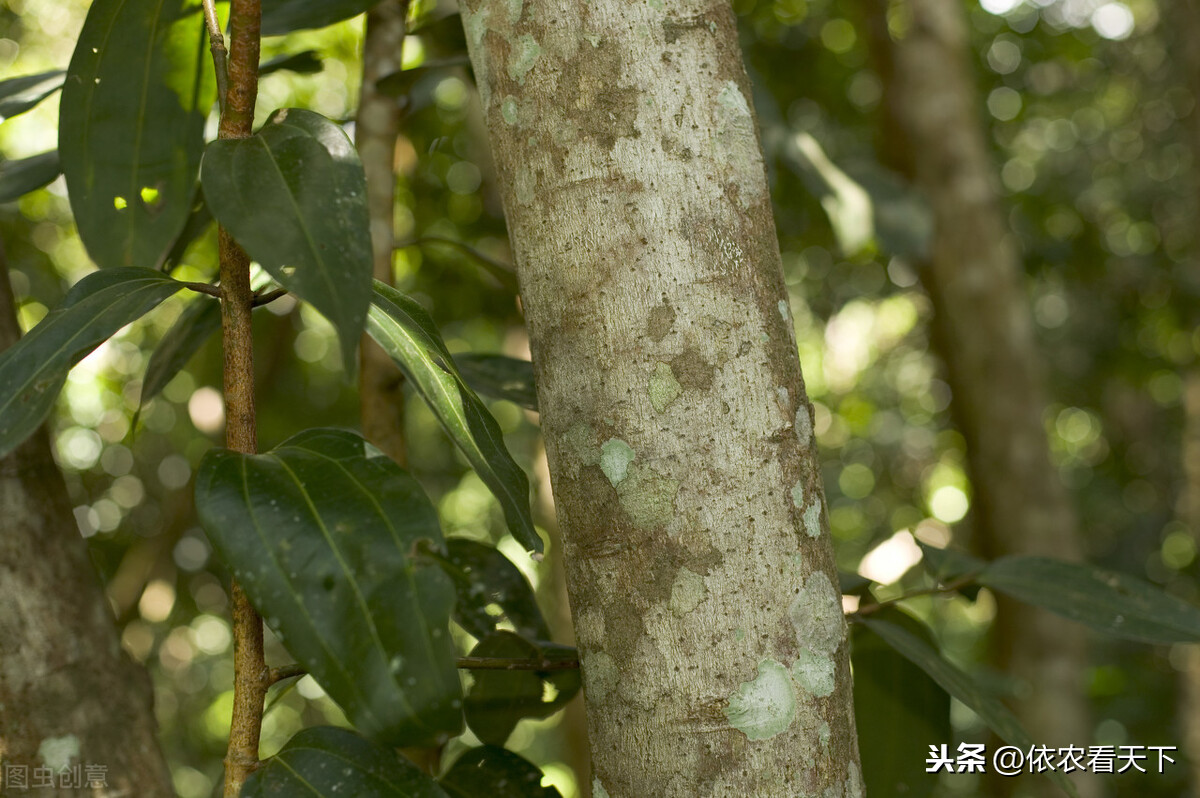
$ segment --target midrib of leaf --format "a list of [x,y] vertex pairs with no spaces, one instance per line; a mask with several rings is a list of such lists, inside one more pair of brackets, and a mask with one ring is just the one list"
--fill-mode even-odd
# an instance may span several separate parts
[[[13,394],[14,398],[0,408],[0,416],[7,413],[12,402],[21,395],[36,381],[36,377],[44,372],[44,368],[40,367],[35,369],[31,377],[21,384],[20,389]],[[86,325],[79,329],[48,357],[42,359],[42,365],[49,363],[58,357],[79,337],[88,330]],[[107,312],[117,305],[129,295],[118,296],[112,303],[104,307],[103,312]],[[132,289],[130,293],[143,291],[156,286],[151,285]],[[104,289],[102,293],[106,293],[111,289],[123,287],[118,285]],[[142,278],[152,283],[162,285],[160,281],[149,281],[148,278]],[[71,308],[64,308],[65,312]],[[70,307],[78,307],[77,304]],[[97,312],[97,316],[102,314]]]
[[[243,456],[238,458],[242,479],[242,493],[252,525],[261,544],[289,588],[297,609],[308,623],[309,628],[315,632],[317,627],[302,600],[297,599],[298,594],[287,575],[287,571],[275,555],[275,548],[265,536],[257,519],[251,503],[248,475],[249,457]],[[314,634],[313,636],[334,667],[353,687],[355,694],[359,696],[368,713],[382,730],[387,728],[375,711],[367,696],[361,689],[358,683],[327,644],[322,635]]]
[[[388,514],[377,501],[375,495],[362,484],[352,472],[343,465],[341,461],[318,452],[300,447],[292,447],[327,460],[342,471],[355,487],[372,505],[388,530],[398,550],[403,551],[405,547],[403,541],[399,540],[398,533]],[[426,649],[427,656],[431,663],[436,663],[437,657],[431,643],[430,631],[423,613],[416,612],[417,622],[422,633],[421,637]],[[405,577],[415,599],[421,595],[416,583],[414,573],[405,568]],[[378,636],[373,616],[363,604],[363,609],[369,620],[375,636],[383,649],[382,641]],[[418,723],[424,727],[428,727],[418,719]],[[414,709],[413,714],[418,717]]]
[[[301,228],[309,248],[320,266],[318,272],[327,286],[330,298],[336,300],[337,296],[336,286],[330,278],[326,264],[311,236],[306,219],[296,202],[295,197],[282,172],[275,155],[264,136],[260,135],[257,137],[268,154],[269,159],[285,190],[284,192],[296,216],[301,222]],[[301,129],[302,134],[314,139],[316,138]]]
[[320,796],[323,794],[319,790],[300,775],[298,771],[289,764],[285,758],[276,756],[275,760],[291,774],[296,781],[300,782],[303,786],[311,791],[315,795]]

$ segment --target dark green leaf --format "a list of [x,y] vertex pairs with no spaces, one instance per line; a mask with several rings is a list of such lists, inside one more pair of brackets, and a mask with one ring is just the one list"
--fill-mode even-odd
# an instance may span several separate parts
[[983,570],[988,565],[986,561],[957,550],[945,548],[939,548],[923,543],[918,543],[921,549],[924,563],[930,574],[943,584]]
[[298,74],[313,74],[322,71],[323,63],[317,52],[311,49],[292,54],[283,54],[262,63],[259,69],[260,77],[279,71],[288,71]]
[[537,399],[532,362],[500,355],[463,353],[455,356],[455,360],[465,380],[477,392],[495,398],[505,399],[531,410],[537,411]]
[[1200,640],[1200,609],[1137,578],[1087,565],[1040,557],[1011,556],[1002,558],[990,564],[978,577],[979,583],[1021,601],[1041,607],[1110,635],[1126,639],[1150,643],[1194,642]]
[[67,74],[61,101],[59,151],[79,234],[92,258],[102,267],[126,266],[159,267],[190,214],[203,147],[204,126],[215,97],[199,0],[95,0],[90,8]]
[[174,242],[164,261],[164,268],[169,268],[180,263],[189,246],[207,232],[215,221],[204,199],[202,192],[198,192],[193,204],[192,210],[184,227]]
[[206,151],[202,167],[202,183],[207,204],[222,225],[273,278],[324,314],[338,330],[344,367],[353,374],[355,358],[371,296],[372,256],[364,172],[354,147],[341,128],[319,114],[299,108],[276,111],[259,132],[249,139],[215,141]]
[[46,98],[62,87],[65,74],[61,69],[7,79],[0,82],[0,122],[4,121],[32,109]]
[[[854,678],[854,699],[863,776],[868,795],[926,798],[932,794],[938,776],[924,772],[929,746],[949,743],[952,737],[949,696],[929,675],[899,654],[868,627],[855,623],[852,627],[852,659]],[[875,619],[895,624],[933,648],[932,635],[923,624],[895,608],[886,608],[875,615]]]
[[454,798],[561,798],[561,793],[556,788],[540,786],[544,775],[536,766],[514,753],[495,746],[483,746],[471,749],[459,757],[441,780],[441,786]]
[[7,454],[37,428],[50,411],[70,368],[125,325],[139,318],[181,288],[181,284],[153,270],[120,268],[89,274],[73,287],[60,307],[51,312],[32,330],[16,344],[0,354],[0,456]]
[[[455,621],[473,636],[480,640],[498,630],[498,624],[509,621],[518,634],[527,639],[543,640],[550,638],[550,632],[539,609],[532,589],[522,573],[506,556],[493,546],[462,538],[447,538],[448,559],[443,566],[454,582],[458,598],[454,613]],[[488,606],[498,607],[500,611],[493,614],[488,612]]]
[[[579,674],[577,670],[559,670],[543,673],[527,670],[472,669],[473,683],[463,705],[468,726],[483,743],[502,746],[521,719],[528,718],[545,718],[562,708],[579,690]],[[469,654],[473,657],[520,659],[576,657],[575,649],[531,642],[511,632],[501,631],[488,636],[479,642]]]
[[376,4],[380,0],[262,0],[262,10],[261,31],[264,36],[282,35],[297,30],[320,28],[348,19],[363,13]]
[[367,323],[367,331],[400,366],[481,478],[499,500],[512,535],[528,549],[541,552],[542,543],[534,527],[529,504],[528,478],[512,459],[505,446],[499,427],[484,405],[463,379],[431,318],[414,300],[376,280],[374,297]]
[[14,200],[29,192],[45,186],[57,178],[61,172],[60,160],[57,149],[22,159],[0,161],[0,203]]
[[214,298],[201,295],[188,306],[161,340],[151,356],[143,380],[137,413],[167,385],[186,365],[191,358],[200,348],[221,326],[221,312],[219,302]]
[[845,595],[865,595],[872,582],[871,580],[858,574],[839,571],[838,574],[840,592]]
[[389,749],[370,742],[348,730],[331,727],[310,727],[299,732],[247,779],[240,794],[244,798],[293,798],[297,796],[313,796],[317,798],[448,798],[447,793],[409,761]]
[[[442,59],[436,59],[428,60],[415,67],[394,72],[384,76],[377,81],[376,88],[381,94],[399,98],[405,98],[409,96],[413,87],[419,79],[431,75],[436,71],[455,66],[461,66],[469,64],[469,60],[465,54]],[[405,107],[409,112],[415,111],[414,104],[411,100]]]
[[[1011,712],[994,696],[986,692],[968,675],[949,662],[933,647],[901,626],[867,616],[860,621],[900,654],[920,668],[952,696],[973,710],[988,727],[1007,743],[1028,750],[1034,743]],[[1046,774],[1074,798],[1079,798],[1074,785],[1059,771]]]
[[461,692],[448,625],[454,598],[453,585],[432,558],[419,556],[420,547],[443,548],[436,512],[414,479],[354,433],[319,428],[298,434],[266,454],[249,456],[225,450],[211,450],[203,460],[196,479],[196,504],[200,519],[215,548],[270,627],[278,633],[289,651],[338,703],[357,728],[379,742],[395,746],[440,744],[461,729]]

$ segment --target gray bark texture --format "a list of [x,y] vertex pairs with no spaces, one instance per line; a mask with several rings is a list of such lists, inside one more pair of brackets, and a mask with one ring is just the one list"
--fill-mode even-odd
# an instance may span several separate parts
[[762,157],[733,15],[725,2],[626,3],[615,0],[466,0],[463,18],[512,239],[538,383],[541,419],[564,544],[570,600],[582,661],[596,798],[795,796],[858,798],[863,792],[854,727],[846,639],[808,402],[800,370]]
[[[51,454],[49,439],[44,427],[0,463],[0,663],[0,762],[0,795],[26,794],[11,776],[24,772],[30,794],[41,796],[91,796],[95,798],[166,798],[175,794],[158,742],[150,681],[144,669],[130,660],[121,649],[109,607],[77,525],[62,476]],[[7,270],[0,252],[0,351],[15,343],[20,337]],[[33,789],[38,780],[34,768],[51,768],[54,788]],[[89,771],[106,786],[85,786]],[[84,786],[72,787],[75,771],[84,776]]]
[[[1022,553],[1079,561],[1082,551],[1074,508],[1050,456],[1043,418],[1047,403],[1020,255],[1001,213],[995,168],[984,137],[982,110],[969,60],[968,30],[963,6],[956,0],[907,0],[899,17],[908,30],[887,31],[886,4],[877,4],[874,20],[887,51],[882,61],[890,154],[924,194],[934,213],[935,229],[927,262],[921,265],[921,279],[934,304],[933,343],[944,361],[953,396],[951,408],[966,444],[973,495],[973,519],[978,549],[989,558]],[[1085,688],[1086,638],[1082,626],[1000,596],[993,633],[994,665],[1017,679],[1023,690],[1016,700],[1017,715],[1038,744],[1087,746],[1092,738]],[[1084,798],[1101,794],[1096,778],[1082,775],[1076,784]],[[1046,779],[1025,787],[1048,796],[1062,794]],[[998,778],[993,793],[1008,794],[1017,781]]]

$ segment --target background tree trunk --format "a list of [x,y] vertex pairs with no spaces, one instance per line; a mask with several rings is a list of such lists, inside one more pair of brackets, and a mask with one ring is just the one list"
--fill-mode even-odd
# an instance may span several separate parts
[[[883,71],[888,155],[924,193],[934,212],[935,230],[928,259],[919,272],[934,305],[933,343],[944,361],[953,395],[951,408],[967,447],[977,547],[990,558],[1019,553],[1079,561],[1082,551],[1074,508],[1050,456],[1043,421],[1045,402],[1041,370],[1019,253],[1001,215],[996,175],[980,123],[982,110],[970,64],[968,33],[963,7],[955,0],[908,0],[898,17],[907,30],[889,32],[886,4],[876,5],[877,41],[885,42]],[[1024,690],[1016,702],[1017,714],[1037,744],[1087,746],[1092,736],[1085,690],[1086,638],[1081,626],[999,596],[992,641],[995,666],[1018,679]],[[1077,783],[1084,798],[1101,794],[1096,777],[1083,775]],[[1047,779],[1028,785],[1048,796],[1060,793]],[[995,791],[1006,795],[1016,782],[998,778]]]
[[[0,462],[0,518],[4,518],[0,544],[0,714],[0,761],[26,773],[31,793],[41,796],[141,796],[166,798],[175,794],[158,742],[150,682],[146,672],[123,653],[109,608],[77,525],[63,479],[52,456],[45,427]],[[6,262],[0,250],[0,351],[14,344],[20,336]],[[95,789],[64,786],[58,771],[77,766],[86,779],[88,765],[107,786]],[[51,767],[55,789],[35,789],[34,767]],[[18,795],[17,784],[5,784],[0,774],[0,793]]]
[[576,637],[582,653],[595,796],[618,798],[726,796],[862,795],[842,616],[808,404],[799,367],[761,154],[732,12],[724,3],[651,3],[470,0],[462,11],[519,271],[539,390],[541,418],[564,543]]

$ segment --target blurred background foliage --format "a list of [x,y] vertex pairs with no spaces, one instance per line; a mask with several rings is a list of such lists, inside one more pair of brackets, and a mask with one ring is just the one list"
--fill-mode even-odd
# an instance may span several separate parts
[[[1182,454],[1185,379],[1200,353],[1197,191],[1191,134],[1196,103],[1181,55],[1187,47],[1170,7],[1142,0],[985,0],[968,5],[975,72],[1011,231],[1019,243],[1053,400],[1044,417],[1057,466],[1073,493],[1092,562],[1139,575],[1194,603],[1200,601],[1194,532],[1176,518],[1185,483]],[[950,422],[951,392],[928,346],[929,306],[911,262],[870,244],[847,256],[791,143],[800,131],[810,135],[834,164],[888,204],[901,234],[919,243],[925,217],[878,163],[881,87],[864,30],[874,5],[823,0],[735,0],[764,140],[801,361],[812,401],[839,566],[879,581],[878,599],[926,585],[915,540],[939,546],[971,539],[971,486],[965,473],[963,441]],[[220,346],[215,339],[133,421],[148,353],[193,296],[181,296],[127,329],[74,369],[52,422],[57,455],[130,655],[151,669],[157,711],[177,790],[185,798],[208,796],[219,778],[233,692],[226,582],[191,511],[191,476],[204,450],[221,442]],[[428,69],[414,83],[398,151],[397,241],[453,238],[502,263],[511,259],[469,67]],[[357,424],[355,388],[345,380],[331,326],[316,313],[285,298],[256,315],[260,440],[265,449],[304,427]],[[517,299],[464,252],[435,240],[397,250],[395,281],[431,309],[452,350],[529,355]],[[1135,646],[1096,637],[1086,675],[1096,723],[1092,744],[1181,745],[1176,687],[1185,649]],[[529,560],[506,532],[496,501],[458,455],[421,400],[409,398],[406,420],[411,469],[434,498],[447,533],[497,542],[538,588],[559,641],[571,642],[560,578]],[[25,330],[36,323],[91,266],[75,233],[62,180],[0,207],[0,230]],[[276,107],[303,106],[339,120],[352,120],[358,93],[363,22],[361,17],[332,27],[265,39],[263,59],[314,49],[322,69],[309,75],[281,70],[263,78],[259,121]],[[0,8],[0,78],[66,67],[87,6],[80,0],[7,0]],[[952,659],[974,670],[983,664],[982,639],[995,606],[986,589],[974,600],[939,597],[914,601]],[[337,709],[308,678],[269,695],[263,754],[271,754],[303,725],[340,721]],[[506,401],[489,403],[517,459],[533,477],[541,526],[554,525],[546,469],[534,415]],[[557,717],[521,723],[509,746],[543,766],[565,796],[579,795]],[[51,149],[56,139],[57,99],[0,126],[0,154],[14,159]],[[462,38],[452,25],[435,25],[405,42],[405,67],[453,54]],[[1116,776],[1113,795],[1178,796],[1188,774],[1181,763],[1164,774]],[[188,249],[177,277],[208,281],[217,271],[212,233]],[[978,719],[957,703],[951,713],[959,739],[986,739]],[[976,794],[972,776],[956,776],[941,785],[945,796]],[[447,14],[429,2],[414,4],[413,15]],[[888,26],[907,24],[897,5]],[[288,661],[276,643],[267,660]]]

